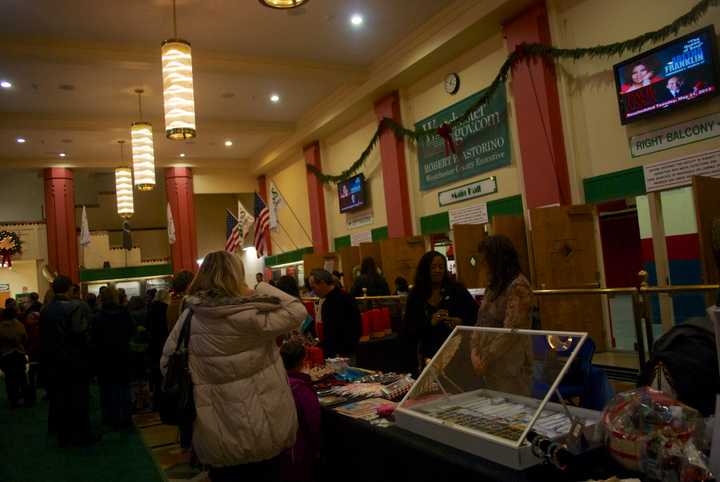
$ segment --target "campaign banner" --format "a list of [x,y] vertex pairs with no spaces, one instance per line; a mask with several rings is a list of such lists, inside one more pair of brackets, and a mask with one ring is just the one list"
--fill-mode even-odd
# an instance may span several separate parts
[[505,88],[501,85],[488,101],[473,112],[466,121],[453,128],[452,137],[456,152],[449,152],[445,140],[435,132],[441,126],[458,118],[482,95],[483,90],[415,124],[416,130],[431,130],[432,134],[417,139],[420,186],[420,190],[428,190],[460,180],[470,178],[511,164],[511,155],[506,94]]

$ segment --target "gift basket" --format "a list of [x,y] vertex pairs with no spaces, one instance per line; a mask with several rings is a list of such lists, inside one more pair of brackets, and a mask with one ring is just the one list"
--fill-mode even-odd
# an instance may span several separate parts
[[642,472],[651,480],[670,480],[685,481],[708,480],[711,476],[707,468],[705,457],[699,449],[696,440],[703,435],[703,420],[699,412],[664,394],[648,387],[644,387],[615,395],[603,413],[602,424],[605,430],[605,439],[609,452],[615,460],[627,469]]

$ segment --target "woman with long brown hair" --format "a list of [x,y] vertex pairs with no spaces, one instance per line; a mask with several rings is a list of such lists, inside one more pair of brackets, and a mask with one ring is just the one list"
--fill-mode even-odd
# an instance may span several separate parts
[[244,267],[237,257],[222,250],[207,254],[189,289],[185,308],[164,347],[161,369],[165,370],[168,357],[176,348],[179,334],[184,324],[190,322],[189,357],[197,415],[193,428],[192,444],[200,462],[211,467],[209,474],[212,482],[243,480],[281,480],[281,453],[294,445],[298,425],[295,406],[275,339],[299,327],[306,316],[306,310],[301,301],[261,281],[254,292],[246,285]]

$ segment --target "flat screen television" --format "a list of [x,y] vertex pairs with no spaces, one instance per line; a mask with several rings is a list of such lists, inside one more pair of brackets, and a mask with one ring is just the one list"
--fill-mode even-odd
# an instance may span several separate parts
[[617,64],[613,67],[622,125],[662,112],[667,112],[684,105],[712,97],[718,93],[717,57],[714,27],[712,25],[667,43]]
[[365,179],[363,174],[359,174],[337,184],[340,210],[341,213],[350,211],[367,206],[366,186]]

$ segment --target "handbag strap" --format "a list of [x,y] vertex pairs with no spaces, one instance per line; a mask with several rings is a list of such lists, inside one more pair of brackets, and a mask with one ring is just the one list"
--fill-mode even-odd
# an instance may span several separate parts
[[192,308],[187,308],[184,312],[185,316],[183,321],[183,325],[178,339],[176,347],[176,351],[180,350],[180,347],[183,346],[186,350],[188,347],[190,335],[191,322],[193,314]]

